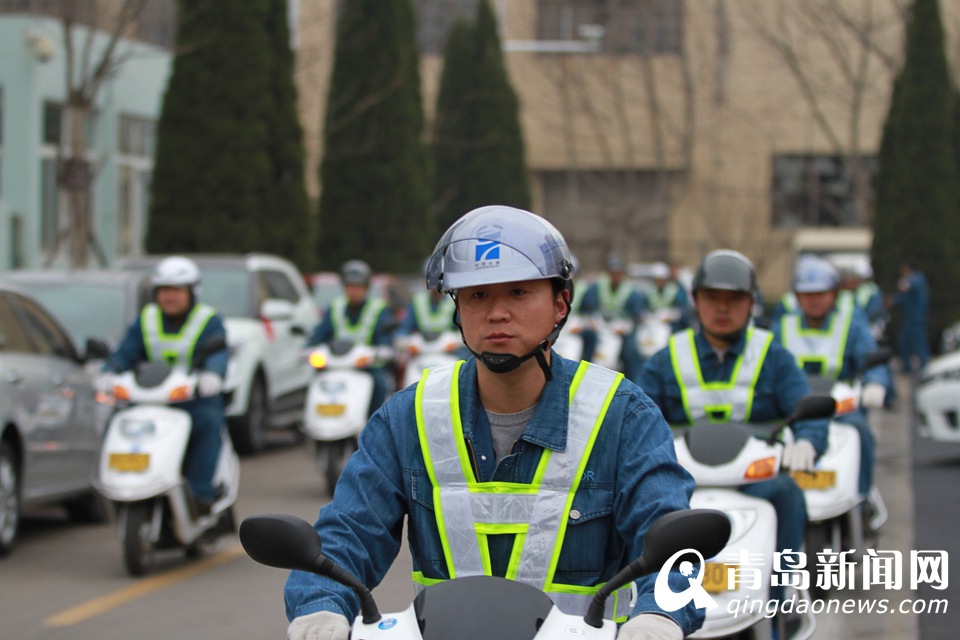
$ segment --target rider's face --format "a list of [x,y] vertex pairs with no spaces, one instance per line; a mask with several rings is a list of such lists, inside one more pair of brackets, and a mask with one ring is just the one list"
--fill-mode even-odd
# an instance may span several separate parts
[[824,319],[834,306],[837,296],[836,291],[825,291],[823,292],[799,293],[796,294],[799,306],[803,314],[808,321],[820,322]]
[[183,315],[190,308],[190,287],[161,286],[156,289],[156,301],[161,310],[164,315],[175,317]]
[[368,289],[365,285],[349,284],[344,286],[345,294],[350,305],[358,305],[364,301],[366,297]]
[[752,295],[745,292],[714,289],[699,289],[695,296],[695,305],[701,324],[703,333],[707,336],[721,339],[738,333],[745,329],[750,317],[753,301]]
[[457,301],[464,337],[470,348],[477,352],[507,353],[520,356],[530,352],[550,333],[566,312],[566,305],[560,294],[555,294],[550,280],[531,280],[519,282],[491,284],[464,288],[458,291]]

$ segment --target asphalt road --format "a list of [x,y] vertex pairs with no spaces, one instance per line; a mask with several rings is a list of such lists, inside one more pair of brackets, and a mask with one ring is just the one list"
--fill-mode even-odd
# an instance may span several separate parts
[[[126,575],[118,542],[111,524],[81,526],[69,524],[58,510],[31,513],[25,524],[22,541],[12,555],[0,562],[0,638],[20,640],[55,638],[82,640],[201,638],[210,640],[244,638],[284,638],[285,630],[281,593],[285,572],[257,565],[243,554],[235,537],[223,539],[214,552],[199,560],[187,561],[178,552],[165,557],[154,572],[139,580]],[[956,550],[955,528],[960,525],[960,489],[956,480],[960,459],[960,446],[949,448],[915,440],[910,426],[909,407],[902,407],[896,412],[877,415],[875,424],[879,434],[877,481],[891,513],[875,544],[876,549],[899,550],[908,557],[911,549]],[[239,518],[266,512],[288,512],[312,521],[324,499],[322,483],[302,443],[278,444],[260,455],[242,458]],[[817,638],[887,638],[893,640],[936,640],[956,637],[957,610],[935,615],[858,613],[818,615]],[[382,612],[404,609],[412,596],[409,558],[404,550],[385,582],[373,591]],[[903,588],[900,592],[839,594],[858,601],[881,595],[895,601],[911,598],[950,598],[952,591],[928,593],[922,588],[917,594]]]

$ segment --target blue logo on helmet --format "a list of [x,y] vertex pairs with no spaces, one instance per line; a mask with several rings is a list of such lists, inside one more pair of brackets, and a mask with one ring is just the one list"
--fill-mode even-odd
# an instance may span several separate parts
[[476,244],[475,251],[475,262],[483,262],[500,259],[500,243],[495,240],[481,240]]

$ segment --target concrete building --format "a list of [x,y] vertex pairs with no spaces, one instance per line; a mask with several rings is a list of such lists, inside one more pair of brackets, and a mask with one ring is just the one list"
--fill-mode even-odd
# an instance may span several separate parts
[[[71,124],[65,113],[67,95],[65,43],[61,20],[43,15],[22,3],[25,12],[0,12],[0,270],[68,264],[66,193],[59,180],[69,159]],[[168,47],[122,38],[116,49],[117,59],[123,61],[106,79],[96,96],[87,135],[87,156],[94,175],[92,190],[92,243],[90,247],[90,264],[95,264],[100,255],[108,263],[118,257],[141,253],[153,159],[155,129],[172,60]],[[107,32],[95,32],[91,45],[91,59],[95,64],[109,39]],[[79,64],[89,27],[76,26],[73,40]],[[152,35],[170,41],[173,32],[171,23]]]
[[[901,62],[906,2],[879,3],[866,0],[642,0],[612,3],[601,0],[491,0],[499,16],[504,50],[512,82],[520,97],[528,162],[538,210],[564,230],[580,261],[589,269],[602,268],[605,254],[614,250],[630,261],[668,260],[694,265],[707,250],[722,247],[738,248],[756,261],[766,295],[775,297],[786,287],[795,254],[801,250],[868,250],[872,199],[870,183],[893,78]],[[314,0],[299,3],[298,83],[309,161],[308,184],[316,196],[324,104],[333,52],[336,0]],[[450,22],[457,16],[474,16],[476,0],[414,0],[418,13],[425,105],[429,121],[443,60],[439,57]],[[957,1],[941,2],[948,27],[955,23]]]

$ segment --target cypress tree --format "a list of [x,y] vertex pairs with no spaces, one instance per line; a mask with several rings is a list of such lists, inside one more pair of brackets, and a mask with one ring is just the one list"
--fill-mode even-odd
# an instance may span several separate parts
[[429,166],[423,139],[423,114],[420,87],[419,56],[415,38],[415,18],[410,0],[353,0],[342,4],[337,29],[332,75],[328,94],[324,136],[324,154],[320,171],[322,189],[319,208],[319,257],[324,265],[333,269],[350,258],[366,259],[375,270],[419,272],[436,239],[429,222]]
[[303,156],[301,134],[297,118],[292,59],[286,15],[286,0],[248,0],[228,9],[204,0],[180,0],[177,51],[159,122],[147,244],[149,252],[179,252],[264,251],[284,255],[302,263],[306,247],[307,201],[303,180]]
[[960,232],[960,193],[957,156],[954,147],[954,93],[945,53],[943,28],[937,0],[915,0],[908,25],[904,65],[896,81],[878,159],[877,202],[874,230],[873,257],[880,284],[889,290],[894,288],[896,268],[904,257],[912,257],[927,276],[931,291],[930,326],[931,336],[936,336],[960,314],[960,303],[954,294],[960,284],[960,272],[953,257],[957,255]]
[[519,115],[519,100],[511,85],[504,60],[495,15],[488,0],[479,0],[475,28],[469,29],[457,25],[449,38],[437,104],[438,119],[435,158],[437,165],[437,185],[435,199],[441,207],[438,221],[443,228],[470,209],[487,204],[505,204],[529,209],[531,204],[523,141]]

